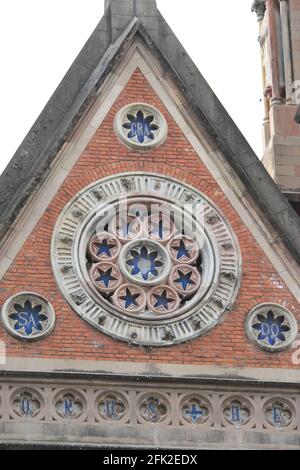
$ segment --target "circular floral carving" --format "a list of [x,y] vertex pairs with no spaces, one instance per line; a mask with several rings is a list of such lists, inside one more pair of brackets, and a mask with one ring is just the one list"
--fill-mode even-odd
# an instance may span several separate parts
[[131,284],[125,284],[120,286],[117,290],[113,296],[113,301],[116,306],[127,312],[136,314],[144,311],[146,307],[146,295],[142,288],[138,286]]
[[295,410],[292,404],[288,401],[284,399],[280,398],[272,398],[266,402],[263,408],[263,412],[265,419],[270,426],[277,428],[284,428],[289,427],[292,423],[295,417]]
[[191,295],[198,290],[201,282],[201,276],[196,268],[189,265],[182,265],[178,266],[174,266],[171,272],[170,277],[170,283],[174,290],[178,292],[183,297]]
[[279,351],[288,347],[294,340],[297,334],[297,324],[293,315],[286,309],[280,305],[274,304],[260,304],[253,309],[249,314],[246,321],[246,331],[249,337],[253,340],[262,348],[269,351]]
[[161,422],[165,420],[168,414],[170,407],[168,400],[162,395],[155,394],[153,395],[147,395],[143,397],[139,400],[139,404],[138,406],[139,412],[144,421],[153,423],[157,423]]
[[[240,255],[235,237],[218,209],[200,193],[176,181],[153,174],[127,173],[102,180],[81,191],[65,208],[55,227],[52,244],[52,261],[57,283],[74,310],[93,326],[108,334],[131,343],[152,346],[167,346],[185,341],[206,332],[221,318],[226,309],[230,310],[239,286],[240,276]],[[117,240],[121,245],[121,250],[114,260],[96,260],[98,246],[92,243],[104,240],[101,250],[116,249],[108,245]],[[80,209],[82,215],[79,219],[75,216]]]
[[151,311],[155,313],[160,314],[171,313],[177,310],[180,304],[180,299],[174,289],[167,285],[160,285],[151,289],[148,293],[148,305]]
[[30,389],[22,389],[14,392],[11,397],[11,407],[15,415],[22,418],[33,418],[40,414],[43,403],[42,398],[40,394],[34,390]]
[[91,268],[90,275],[91,279],[96,288],[100,291],[104,293],[110,293],[114,292],[116,288],[120,285],[122,281],[122,277],[120,272],[117,267],[113,264],[108,262],[104,263],[98,263]]
[[118,256],[120,251],[121,246],[120,242],[118,238],[106,232],[93,236],[90,241],[89,246],[89,252],[93,260],[97,262],[105,261],[111,262],[115,260]]
[[124,247],[121,254],[121,269],[123,273],[129,280],[145,285],[151,285],[159,283],[166,278],[170,270],[170,263],[167,251],[159,244],[147,239],[141,239],[143,240],[133,241]]
[[202,424],[208,421],[211,413],[211,406],[209,402],[204,397],[198,396],[189,396],[184,398],[181,402],[180,406],[182,417],[183,415],[184,420],[191,424],[196,425]]
[[2,320],[8,332],[19,339],[30,340],[40,339],[50,334],[54,327],[55,323],[55,314],[53,308],[49,302],[38,294],[28,292],[22,292],[10,297],[4,304],[2,308]]
[[112,392],[104,392],[97,398],[96,403],[97,409],[102,419],[109,421],[119,421],[124,418],[125,414],[127,413],[128,407],[128,403],[124,396],[118,393]]
[[253,414],[253,408],[249,401],[239,397],[233,397],[235,398],[230,398],[226,400],[222,407],[223,411],[224,420],[227,425],[236,426],[243,426],[249,423]]
[[61,418],[66,419],[75,419],[79,418],[82,414],[85,406],[85,401],[81,394],[77,392],[73,391],[62,391],[55,397],[54,404],[57,415]]
[[165,139],[167,135],[167,124],[161,113],[153,107],[149,105],[141,103],[136,103],[126,106],[117,113],[114,124],[116,133],[124,143],[136,148],[152,148],[162,143]]

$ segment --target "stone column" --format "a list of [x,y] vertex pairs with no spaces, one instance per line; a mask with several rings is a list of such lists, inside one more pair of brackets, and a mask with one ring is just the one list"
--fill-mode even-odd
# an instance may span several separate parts
[[[261,44],[261,40],[263,29],[263,21],[265,16],[266,8],[266,0],[255,0],[252,6],[252,11],[256,13],[259,27],[259,40],[261,47],[261,61],[262,81],[263,91],[265,91],[266,83],[266,76],[264,64],[264,58],[263,45]],[[264,108],[263,131],[263,148],[266,147],[270,139],[270,120],[269,116],[270,108],[269,101],[268,97],[264,94],[263,102],[264,104]]]
[[280,11],[282,27],[282,39],[283,49],[284,65],[285,79],[286,99],[286,103],[288,104],[292,103],[293,79],[292,73],[291,50],[290,36],[289,15],[289,9],[288,0],[280,0]]
[[267,13],[269,33],[269,37],[270,57],[271,65],[272,87],[272,91],[271,106],[281,104],[281,98],[279,82],[279,67],[278,58],[279,58],[277,30],[276,26],[275,7],[275,0],[266,0]]

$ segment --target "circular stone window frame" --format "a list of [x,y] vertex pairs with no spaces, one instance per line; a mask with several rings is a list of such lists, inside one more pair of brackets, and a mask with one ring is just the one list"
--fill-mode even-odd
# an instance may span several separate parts
[[[218,250],[217,245],[211,240],[205,239],[202,254],[202,264],[207,267],[202,274],[202,280],[198,292],[194,295],[192,300],[186,303],[177,314],[173,312],[155,317],[146,313],[143,315],[139,314],[135,319],[137,325],[143,325],[145,329],[151,321],[152,326],[160,325],[163,320],[170,320],[179,315],[183,318],[191,315],[191,305],[202,298],[202,304],[209,298],[210,290],[217,284],[220,273],[215,261],[215,254]],[[77,255],[78,263],[74,265],[74,270],[84,286],[90,290],[90,294],[94,297],[95,302],[99,302],[99,293],[91,281],[86,265],[86,249],[85,244],[93,234],[99,215],[97,209],[87,222],[82,224],[83,228],[81,233],[75,237],[74,250]],[[174,211],[174,215],[178,216],[180,210],[174,201],[171,202],[162,198],[157,199],[157,195],[151,194],[146,196],[142,193],[135,194],[132,198],[128,194],[123,195],[128,198],[129,206],[134,205],[136,202],[140,204],[141,198],[144,203],[166,203],[171,204]],[[133,315],[127,313],[120,309],[119,310],[104,299],[100,299],[108,311],[112,311],[113,314],[126,321],[133,319]],[[110,217],[110,213],[113,212],[111,208],[113,204],[117,204],[121,200],[118,193],[118,198],[105,205],[109,214],[106,219],[102,220],[108,221]],[[136,340],[136,332],[133,330],[133,335],[129,340]],[[128,242],[128,245],[132,243],[137,243],[136,239]],[[185,220],[192,218],[186,215]],[[143,241],[145,237],[141,237],[139,241]],[[120,258],[120,268],[122,264],[122,260]],[[136,281],[136,285],[142,285]],[[161,248],[166,249],[162,244]],[[152,243],[152,238],[148,240]],[[123,282],[128,282],[125,278]],[[133,278],[130,282],[134,283]],[[195,307],[193,311],[195,314]]]
[[[163,144],[167,138],[168,132],[168,125],[166,120],[162,113],[158,109],[151,105],[143,102],[135,102],[125,106],[118,111],[115,117],[114,122],[114,129],[117,136],[123,144],[131,148],[142,150],[146,150],[155,148]],[[159,134],[155,138],[153,142],[148,142],[140,144],[129,139],[125,134],[123,126],[127,113],[136,113],[141,109],[143,112],[144,110],[149,114],[154,114],[154,119],[153,123],[158,123],[160,130]]]
[[[51,251],[52,266],[57,284],[66,300],[76,313],[91,325],[102,332],[114,338],[134,345],[150,347],[163,347],[170,346],[188,341],[206,333],[218,324],[225,313],[231,310],[240,286],[242,265],[240,249],[235,235],[222,213],[207,197],[192,187],[175,179],[156,173],[130,172],[106,177],[85,187],[66,205],[58,219],[52,236]],[[180,212],[182,206],[193,221],[192,205],[199,204],[204,220],[205,245],[202,251],[203,258],[208,266],[202,282],[210,283],[209,287],[201,284],[200,291],[201,298],[197,297],[198,304],[192,305],[193,299],[180,309],[180,315],[172,313],[160,316],[154,319],[146,316],[139,318],[127,315],[105,300],[100,298],[88,275],[87,269],[82,266],[86,263],[84,250],[80,249],[93,232],[94,222],[105,207],[109,213],[111,205],[123,198],[130,198],[130,202],[141,198],[170,204]],[[209,260],[214,262],[214,267],[209,266]],[[214,271],[212,276],[210,270]]]
[[[248,314],[245,321],[245,328],[246,334],[250,341],[264,351],[274,353],[283,351],[289,349],[292,344],[296,338],[298,333],[298,327],[297,322],[294,316],[288,309],[277,303],[268,302],[266,303],[261,303],[252,308]],[[287,316],[289,321],[289,325],[291,328],[291,332],[287,341],[283,344],[278,343],[278,344],[273,346],[271,345],[264,344],[259,340],[257,338],[253,331],[252,324],[255,316],[260,313],[264,314],[268,310],[274,310],[276,314],[279,314]]]
[[[34,292],[23,291],[15,294],[7,299],[4,303],[1,310],[1,320],[5,328],[10,335],[20,340],[28,342],[32,342],[40,340],[45,338],[51,334],[55,326],[56,320],[56,316],[55,311],[52,305],[46,298],[41,295]],[[23,335],[23,334],[16,331],[14,329],[11,325],[8,316],[10,307],[15,303],[18,303],[18,297],[23,298],[21,297],[28,298],[25,300],[30,300],[32,297],[39,300],[48,310],[49,319],[47,327],[41,332],[29,337]]]
[[[171,269],[171,262],[170,257],[166,248],[158,242],[149,239],[143,238],[133,240],[124,245],[121,251],[119,261],[119,267],[121,272],[125,278],[129,282],[138,284],[141,287],[152,287],[157,285],[166,280],[170,273]],[[127,256],[138,244],[152,246],[153,250],[157,250],[164,263],[164,269],[156,278],[146,281],[134,277],[129,271],[126,264],[127,262]]]

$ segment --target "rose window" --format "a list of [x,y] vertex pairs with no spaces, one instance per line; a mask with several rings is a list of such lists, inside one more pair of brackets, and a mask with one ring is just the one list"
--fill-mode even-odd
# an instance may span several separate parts
[[151,200],[144,208],[143,213],[138,212],[140,201],[128,207],[128,212],[121,211],[114,213],[113,217],[105,223],[104,231],[92,233],[87,246],[86,257],[86,265],[93,287],[102,299],[124,312],[132,315],[143,316],[154,318],[159,315],[175,312],[191,300],[199,289],[201,284],[202,261],[200,246],[191,238],[185,235],[177,223],[174,216],[151,211]]
[[[239,287],[241,264],[239,249],[235,236],[220,211],[203,194],[175,180],[158,175],[134,172],[113,176],[94,183],[81,191],[64,209],[55,228],[52,241],[52,261],[54,273],[59,287],[72,308],[89,324],[112,337],[138,345],[151,346],[168,346],[195,338],[217,325],[224,313],[230,311]],[[141,105],[134,105],[119,116],[121,123],[134,121],[127,118],[128,112],[136,117]],[[155,110],[144,107],[144,116],[154,115],[156,119],[147,121],[151,124],[158,122],[161,130],[163,124]],[[125,131],[131,133],[132,127]]]

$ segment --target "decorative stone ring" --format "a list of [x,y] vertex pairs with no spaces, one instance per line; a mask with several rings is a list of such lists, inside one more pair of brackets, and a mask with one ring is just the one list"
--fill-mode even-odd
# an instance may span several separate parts
[[195,267],[187,265],[174,266],[171,272],[169,281],[172,288],[183,297],[189,296],[196,292],[199,288],[201,281],[201,275]]
[[144,291],[141,287],[131,284],[124,284],[118,288],[113,296],[113,301],[114,305],[127,312],[128,313],[132,313],[136,314],[144,311],[146,307],[146,295]]
[[199,256],[200,251],[198,246],[196,242],[190,238],[186,236],[178,236],[173,239],[171,239],[168,245],[168,249],[173,262],[183,264],[194,264]]
[[113,262],[118,258],[120,251],[121,245],[118,239],[114,236],[106,232],[104,232],[93,236],[90,241],[88,247],[89,252],[93,260],[97,262],[106,261]]
[[119,263],[122,273],[131,281],[136,283],[150,286],[158,284],[166,279],[169,274],[171,266],[169,255],[166,249],[159,243],[146,239],[140,239],[142,240],[133,241],[125,245],[121,251]]
[[165,285],[160,285],[153,288],[149,291],[147,296],[148,300],[148,306],[150,310],[154,313],[159,314],[165,314],[173,312],[178,309],[180,303],[180,299],[175,290],[170,287],[171,286]]
[[101,262],[103,263],[98,263],[93,266],[90,271],[90,277],[95,287],[100,291],[108,294],[113,292],[119,287],[122,282],[122,277],[120,272],[118,268],[112,263],[106,262]]

